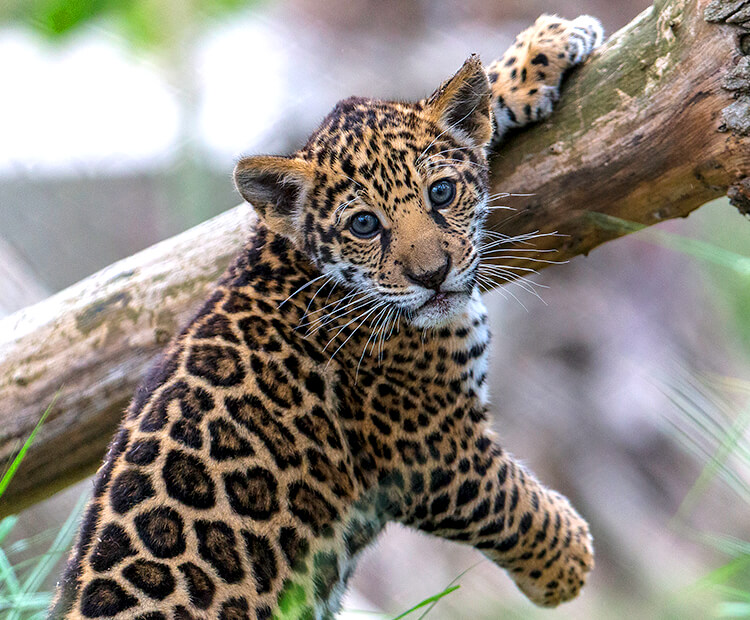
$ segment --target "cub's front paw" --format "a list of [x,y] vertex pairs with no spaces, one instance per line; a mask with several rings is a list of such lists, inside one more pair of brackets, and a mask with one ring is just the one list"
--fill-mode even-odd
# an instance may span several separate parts
[[568,59],[571,66],[579,64],[586,60],[593,50],[599,47],[603,41],[604,31],[602,26],[598,19],[592,16],[586,15],[582,15],[569,22],[569,28],[567,48]]
[[580,16],[573,20],[565,20],[553,15],[541,15],[533,26],[519,34],[513,45],[502,58],[492,63],[488,69],[488,77],[491,83],[496,127],[496,139],[500,139],[507,130],[542,120],[550,116],[555,102],[559,99],[559,89],[563,77],[569,69],[585,61],[603,40],[603,28],[596,18],[586,15]]
[[588,524],[571,506],[566,497],[551,491],[549,497],[556,511],[550,514],[550,521],[546,530],[536,538],[536,543],[531,545],[531,556],[508,569],[520,590],[536,605],[547,607],[553,607],[576,597],[585,583],[587,575],[594,567],[593,543]]

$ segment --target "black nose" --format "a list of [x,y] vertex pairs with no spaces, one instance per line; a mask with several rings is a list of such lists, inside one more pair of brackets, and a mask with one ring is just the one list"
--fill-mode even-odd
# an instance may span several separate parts
[[446,254],[442,265],[438,269],[430,271],[425,271],[417,273],[411,271],[407,268],[404,272],[407,279],[426,288],[438,290],[441,284],[445,281],[451,266],[452,261],[450,255]]

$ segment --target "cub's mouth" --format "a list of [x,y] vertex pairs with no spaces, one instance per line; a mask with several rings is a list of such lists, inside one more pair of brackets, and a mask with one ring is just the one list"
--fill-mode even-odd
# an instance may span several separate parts
[[471,295],[465,291],[440,291],[434,293],[431,297],[414,311],[412,317],[412,323],[416,326],[421,328],[441,326],[449,322],[462,311],[470,299]]

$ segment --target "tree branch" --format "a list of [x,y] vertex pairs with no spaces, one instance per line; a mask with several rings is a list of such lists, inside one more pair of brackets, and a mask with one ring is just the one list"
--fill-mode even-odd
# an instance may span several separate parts
[[[705,202],[728,193],[743,213],[750,211],[750,64],[748,57],[750,17],[738,27],[743,15],[750,14],[750,0],[661,0],[618,33],[567,83],[562,102],[549,121],[514,137],[492,161],[493,191],[532,194],[529,198],[509,197],[517,211],[495,210],[489,226],[512,236],[537,230],[562,234],[535,239],[537,249],[556,249],[555,260],[573,257],[634,229],[621,220],[647,225],[686,215]],[[0,504],[0,515],[15,512],[94,471],[133,392],[151,359],[194,311],[243,242],[256,216],[242,205],[195,228],[115,264],[52,297],[0,321],[0,463],[11,457],[60,388],[54,409]],[[529,260],[515,260],[515,267],[540,267]],[[547,253],[529,258],[551,258]]]
[[[560,233],[566,236],[536,239],[539,249],[558,249],[553,258],[560,260],[587,253],[602,243],[632,231],[632,226],[619,224],[617,218],[648,226],[670,218],[683,217],[706,202],[728,194],[742,213],[750,212],[750,60],[740,48],[749,31],[729,24],[713,25],[703,19],[704,10],[711,19],[722,22],[740,10],[749,13],[750,1],[659,1],[614,36],[566,85],[559,106],[547,123],[523,134],[496,156],[491,170],[495,191],[534,193],[529,199],[507,198],[505,204],[522,207],[516,212],[499,211],[492,222],[499,231],[513,236],[535,230]],[[532,261],[518,261],[516,266],[535,267]],[[550,258],[547,253],[529,258]]]

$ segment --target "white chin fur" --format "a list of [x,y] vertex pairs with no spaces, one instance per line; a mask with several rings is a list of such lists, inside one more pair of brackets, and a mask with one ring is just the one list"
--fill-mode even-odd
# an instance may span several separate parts
[[447,324],[452,322],[465,311],[471,296],[467,294],[453,296],[445,303],[434,306],[421,307],[412,315],[411,320],[412,325],[420,329],[444,327]]

